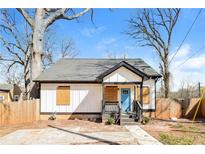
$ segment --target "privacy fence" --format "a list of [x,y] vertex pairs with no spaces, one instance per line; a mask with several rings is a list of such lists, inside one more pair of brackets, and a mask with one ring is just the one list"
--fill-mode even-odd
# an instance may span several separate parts
[[205,99],[203,99],[199,106],[198,111],[197,110],[197,108],[200,98],[192,98],[185,101],[183,100],[176,100],[168,98],[158,98],[156,104],[156,111],[154,112],[150,112],[144,113],[144,116],[153,117],[153,118],[162,119],[181,118],[187,118],[192,119],[194,116],[195,112],[197,111],[197,117],[198,118],[204,118],[205,116]]
[[33,122],[39,120],[39,100],[28,100],[26,101],[13,102],[5,103],[0,103],[0,125],[13,124],[25,123],[29,122]]

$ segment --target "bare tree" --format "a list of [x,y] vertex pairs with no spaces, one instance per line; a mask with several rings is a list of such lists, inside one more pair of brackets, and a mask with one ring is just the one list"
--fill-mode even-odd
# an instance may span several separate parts
[[[50,36],[46,39],[45,40],[43,59],[42,61],[43,63],[43,69],[49,68],[48,67],[52,64],[53,64],[60,58],[72,58],[76,57],[79,53],[79,52],[75,46],[75,44],[73,40],[72,39],[68,39],[60,41],[59,45],[56,45],[55,42],[50,39],[51,37],[53,38],[52,34],[51,36],[49,35]],[[60,49],[59,50],[57,46],[59,46]],[[59,56],[55,56],[55,54],[57,55],[61,55]],[[58,59],[54,58],[57,57],[58,57]]]
[[[3,23],[1,26],[5,33],[9,32],[13,37],[16,41],[14,45],[10,40],[6,40],[4,36],[1,35],[0,39],[3,43],[4,47],[8,50],[9,53],[13,55],[12,59],[7,59],[5,56],[1,55],[1,60],[12,62],[11,67],[16,64],[24,65],[25,66],[26,86],[26,91],[28,91],[28,97],[31,98],[36,97],[38,94],[36,90],[36,86],[34,82],[33,81],[41,72],[43,68],[42,62],[43,58],[44,50],[44,44],[45,34],[48,29],[54,22],[59,20],[61,19],[68,20],[72,20],[77,19],[85,14],[91,10],[91,18],[93,13],[91,9],[82,9],[82,11],[78,12],[73,9],[68,8],[70,9],[65,8],[61,9],[47,9],[43,8],[31,9],[24,9],[18,8],[17,10],[22,16],[25,20],[30,29],[30,40],[28,45],[27,48],[22,49],[19,43],[18,44],[19,39],[17,38],[21,35],[17,35],[17,33],[12,34],[14,33],[12,32],[17,32],[17,30],[12,30],[10,29],[16,27],[12,25],[12,24],[7,27],[5,27]],[[23,60],[19,55],[19,54],[12,50],[14,48],[18,48],[18,50],[22,50],[22,55],[25,55]],[[5,14],[8,16],[8,13]],[[26,49],[26,53],[25,51],[24,49]]]
[[22,71],[20,70],[22,69],[18,67],[20,66],[15,65],[17,66],[12,67],[12,68],[9,72],[5,74],[6,80],[6,82],[13,85],[14,84],[18,85],[20,87],[22,86],[24,79],[23,80],[24,75]]
[[154,48],[154,49],[159,57],[160,61],[160,70],[163,77],[163,84],[165,92],[164,98],[165,97],[166,99],[169,95],[170,88],[169,84],[170,82],[169,61],[169,56],[171,43],[173,32],[173,30],[178,20],[179,15],[180,13],[180,9],[143,9],[138,12],[134,18],[129,19],[130,30],[126,33],[130,36],[136,40],[142,46],[146,46]]
[[[43,56],[44,51],[45,35],[48,31],[48,27],[54,23],[55,21],[60,19],[71,20],[76,19],[84,14],[89,11],[89,9],[85,9],[79,13],[75,13],[72,9],[30,9],[29,11],[22,9],[17,9],[23,16],[27,24],[22,29],[25,34],[21,33],[18,28],[20,27],[16,25],[15,15],[13,18],[10,14],[8,10],[5,9],[1,11],[2,18],[1,16],[0,30],[0,43],[4,46],[5,50],[0,53],[0,61],[3,61],[8,64],[8,73],[12,67],[17,64],[24,67],[24,72],[25,88],[29,98],[35,97],[37,95],[34,83],[31,81],[36,78],[42,70]],[[45,51],[51,55],[52,49],[51,51],[52,45]],[[52,59],[47,53],[46,60]],[[66,47],[67,51],[71,49]]]
[[118,58],[127,59],[128,57],[127,53],[126,52],[122,53],[124,54],[118,55],[115,53],[108,50],[106,50],[106,56],[105,54],[106,58],[111,59],[117,59]]
[[[26,59],[26,55],[28,54],[31,41],[31,37],[30,33],[29,28],[26,24],[27,23],[23,23],[21,29],[17,28],[17,26],[15,16],[10,15],[8,11],[4,9],[5,10],[1,10],[0,29],[0,44],[4,47],[0,53],[0,58],[1,66],[5,68],[3,74],[5,74],[7,82],[9,83],[13,83],[18,84],[23,83],[22,80],[25,80],[25,72],[28,65],[28,61]],[[23,70],[18,68],[23,67]]]
[[[34,79],[41,73],[42,69],[42,59],[44,51],[43,49],[43,45],[45,33],[48,28],[56,21],[61,19],[68,20],[72,20],[77,19],[87,13],[90,9],[84,9],[81,11],[77,13],[73,10],[75,9],[68,8],[58,9],[60,8],[55,9],[51,9],[41,8],[26,10],[27,9],[17,8],[18,12],[23,16],[25,20],[30,26],[32,30],[32,35],[31,58],[32,56],[31,65],[31,78],[30,76],[31,83],[30,81],[31,87],[31,93],[30,91],[31,96],[29,97],[35,97],[39,94],[37,93],[36,92],[36,85],[31,81]],[[91,16],[92,14],[92,9],[91,11]]]
[[80,52],[76,49],[74,41],[71,39],[67,40],[62,40],[61,45],[61,51],[60,49],[61,57],[64,58],[72,58],[76,57],[79,53]]

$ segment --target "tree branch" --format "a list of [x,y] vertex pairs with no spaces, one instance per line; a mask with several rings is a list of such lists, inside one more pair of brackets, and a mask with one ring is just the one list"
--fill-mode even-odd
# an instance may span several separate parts
[[32,19],[29,15],[25,10],[21,8],[17,8],[17,10],[24,18],[31,27],[33,30],[34,24],[34,23]]
[[18,53],[15,52],[10,49],[9,44],[3,39],[4,38],[0,36],[0,41],[1,39],[4,46],[8,51],[9,52],[14,55],[19,59],[19,64],[20,62],[23,66],[24,64],[24,62],[18,54]]
[[71,20],[76,19],[81,16],[88,12],[88,11],[91,9],[87,8],[80,12],[76,14],[69,16],[66,15],[66,14],[69,9],[62,8],[64,9],[60,9],[54,12],[49,16],[45,22],[46,27],[48,27],[54,22],[59,19]]

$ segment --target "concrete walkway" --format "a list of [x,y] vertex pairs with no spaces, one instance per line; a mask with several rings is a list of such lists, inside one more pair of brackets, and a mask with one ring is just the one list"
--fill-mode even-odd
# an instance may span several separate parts
[[135,138],[141,146],[142,145],[162,145],[162,143],[158,141],[158,140],[154,138],[141,128],[139,126],[135,125],[126,125],[125,127],[129,130],[133,137],[135,137]]
[[127,132],[100,132],[84,133],[80,132],[80,127],[60,127],[62,128],[52,127],[54,128],[34,129],[26,129],[18,130],[0,138],[0,144],[18,144],[16,145],[23,144],[97,144],[95,143],[102,144],[110,144],[110,145],[114,144],[114,145],[126,143],[131,144],[138,144],[135,139],[129,131]]

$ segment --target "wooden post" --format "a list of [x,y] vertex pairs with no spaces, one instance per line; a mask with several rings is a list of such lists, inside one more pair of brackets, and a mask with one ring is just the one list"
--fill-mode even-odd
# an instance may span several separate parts
[[104,102],[105,104],[104,99],[104,87],[105,89],[104,84],[102,84],[102,116],[104,112],[104,104],[105,106]]
[[141,84],[140,82],[140,103],[141,107],[139,111],[139,121],[141,122],[142,121],[143,109],[143,80]]
[[[136,102],[136,85],[134,83],[134,99],[133,108],[132,106],[133,111],[132,112],[136,112],[137,115]],[[134,110],[135,108],[135,111]]]

